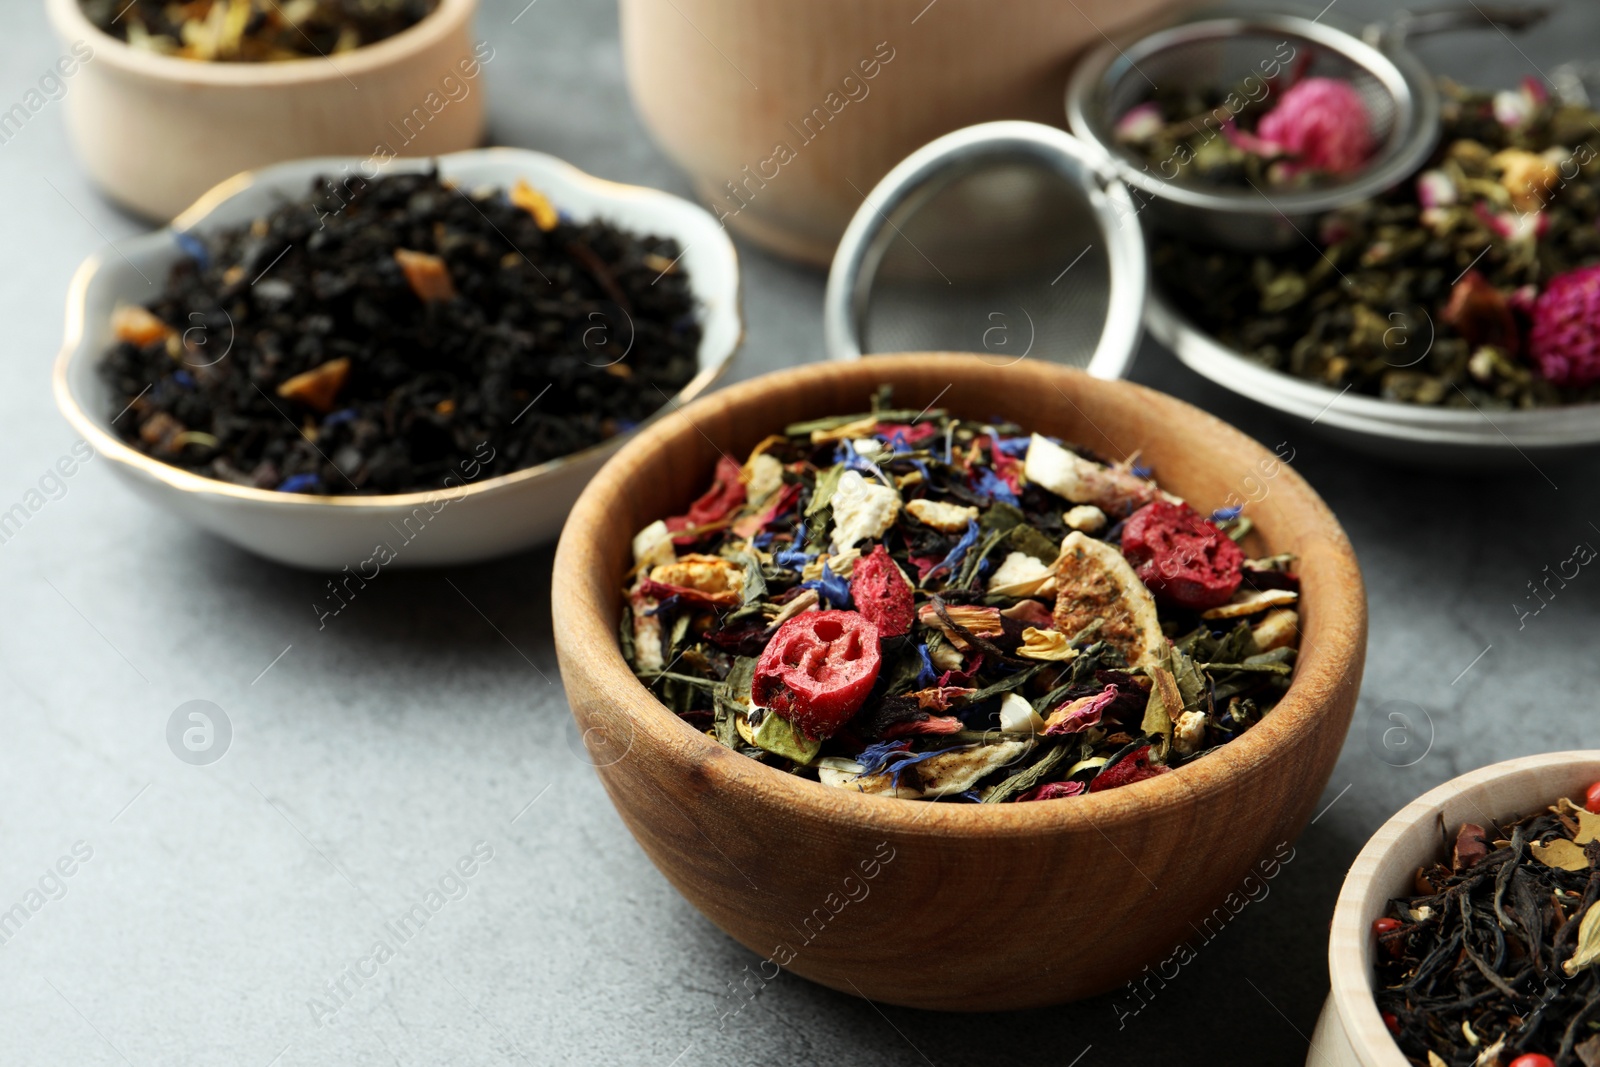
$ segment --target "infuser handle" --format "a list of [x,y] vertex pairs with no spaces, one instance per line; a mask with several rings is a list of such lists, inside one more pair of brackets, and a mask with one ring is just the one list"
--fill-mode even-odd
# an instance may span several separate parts
[[1109,281],[1106,322],[1086,370],[1093,376],[1111,379],[1125,376],[1139,345],[1147,287],[1145,246],[1134,202],[1125,185],[1112,176],[1110,165],[1092,146],[1054,127],[1025,121],[997,121],[960,129],[930,142],[897,165],[872,189],[846,229],[832,261],[824,299],[825,353],[830,360],[853,360],[861,357],[861,333],[871,286],[893,235],[899,233],[895,216],[904,217],[951,182],[983,165],[1004,160],[1032,160],[1049,167],[1083,191],[1105,234]]
[[1429,8],[1418,11],[1399,9],[1390,20],[1371,24],[1363,31],[1363,39],[1372,46],[1385,48],[1401,46],[1411,37],[1480,27],[1485,24],[1513,31],[1521,31],[1539,23],[1551,15],[1554,9],[1552,5],[1538,5],[1523,7],[1486,7],[1474,4],[1468,7],[1451,7]]

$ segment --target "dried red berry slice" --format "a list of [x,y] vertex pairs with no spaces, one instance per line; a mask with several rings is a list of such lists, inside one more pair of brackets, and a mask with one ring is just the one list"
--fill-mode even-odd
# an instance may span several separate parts
[[1138,575],[1160,603],[1196,611],[1216,607],[1229,601],[1240,586],[1244,556],[1236,544],[1212,522],[1188,505],[1159,500],[1142,507],[1127,520],[1122,533],[1122,552],[1135,566]]
[[780,715],[812,738],[827,738],[848,722],[862,705],[874,685],[881,665],[878,631],[872,622],[857,611],[807,611],[783,623],[760,657],[755,670],[752,691],[753,703]]
[[881,638],[897,637],[910,631],[914,616],[912,587],[893,561],[884,544],[876,545],[871,553],[855,563],[850,583],[851,597],[858,611],[874,624]]

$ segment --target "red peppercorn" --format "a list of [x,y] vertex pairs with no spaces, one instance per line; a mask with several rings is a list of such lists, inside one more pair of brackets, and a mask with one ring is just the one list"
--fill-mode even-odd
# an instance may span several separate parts
[[1591,812],[1600,813],[1600,782],[1595,782],[1588,787],[1585,796],[1585,809]]
[[1393,918],[1386,917],[1375,920],[1372,925],[1375,935],[1382,935],[1400,928],[1403,924],[1398,920]]
[[1554,1061],[1550,1057],[1535,1053],[1523,1054],[1510,1062],[1509,1067],[1555,1067]]
[[1382,1012],[1382,1018],[1385,1025],[1392,1033],[1398,1034],[1400,1031],[1400,1022],[1397,1016],[1391,1012]]

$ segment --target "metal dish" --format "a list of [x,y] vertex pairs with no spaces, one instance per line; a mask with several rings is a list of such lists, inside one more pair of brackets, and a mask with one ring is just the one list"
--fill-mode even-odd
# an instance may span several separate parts
[[[357,158],[301,160],[239,175],[212,190],[166,228],[119,243],[92,256],[79,269],[68,293],[65,340],[53,370],[56,403],[74,428],[140,496],[258,555],[293,566],[333,570],[374,561],[375,546],[389,545],[393,559],[380,559],[380,566],[409,567],[460,564],[493,558],[555,540],[574,501],[597,469],[637,428],[583,451],[510,474],[432,492],[335,498],[239,487],[164,464],[129,447],[108,429],[114,405],[96,370],[110,342],[110,314],[116,303],[146,301],[181,253],[177,240],[184,234],[248,223],[286,197],[303,197],[314,176],[361,163]],[[676,237],[700,307],[703,330],[698,375],[645,425],[705,392],[720,375],[742,340],[737,259],[731,241],[710,213],[686,200],[655,190],[603,181],[549,155],[514,149],[490,149],[442,156],[437,161],[441,174],[465,186],[510,186],[522,177],[546,194],[558,208],[580,219],[602,216],[626,228]],[[430,160],[391,163],[397,171],[425,169]]]
[[1508,466],[1564,457],[1600,447],[1600,405],[1590,404],[1522,411],[1442,408],[1391,401],[1337,390],[1273,370],[1206,334],[1170,305],[1159,291],[1153,288],[1145,309],[1145,324],[1151,336],[1175,353],[1187,367],[1233,392],[1306,423],[1308,430],[1358,451],[1387,459],[1422,465],[1470,468]]

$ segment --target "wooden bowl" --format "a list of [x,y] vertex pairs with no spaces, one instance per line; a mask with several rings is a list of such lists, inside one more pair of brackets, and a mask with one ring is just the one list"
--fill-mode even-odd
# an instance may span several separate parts
[[65,83],[66,120],[74,148],[92,179],[114,200],[146,217],[167,221],[219,182],[241,172],[281,162],[319,156],[353,156],[381,169],[392,158],[430,156],[478,147],[484,134],[483,69],[495,56],[488,44],[474,45],[470,27],[478,0],[443,0],[427,18],[397,35],[340,55],[264,63],[195,61],[138,50],[96,28],[84,15],[77,0],[48,0],[48,13],[63,45],[87,46],[93,53]]
[[1073,59],[1084,49],[1140,21],[1189,5],[1189,0],[1006,0],[815,0],[802,4],[755,4],[742,0],[620,0],[621,35],[628,82],[636,111],[663,150],[687,171],[703,201],[736,233],[780,254],[825,267],[841,234],[869,191],[899,160],[940,135],[981,122],[1017,118],[1063,126],[1062,99]]
[[1600,779],[1600,749],[1542,754],[1497,763],[1450,780],[1412,802],[1383,825],[1362,850],[1349,871],[1337,901],[1330,930],[1329,959],[1331,991],[1312,1038],[1307,1067],[1410,1067],[1385,1026],[1375,1001],[1372,922],[1385,914],[1389,900],[1410,895],[1415,869],[1448,856],[1446,837],[1467,821],[1480,824],[1542,810],[1562,796],[1581,799],[1589,784]]
[[[1367,638],[1361,575],[1347,539],[1328,508],[1298,475],[1245,435],[1191,406],[1142,387],[1027,359],[1001,369],[976,356],[917,354],[811,366],[764,376],[701,399],[641,434],[603,467],[568,517],[554,564],[553,615],[559,661],[571,707],[610,797],[644,850],[680,892],[735,939],[775,965],[842,991],[921,1009],[986,1011],[1047,1005],[1111,990],[1169,952],[1276,846],[1293,838],[1308,818],[1338,755],[1357,697]],[[894,385],[896,405],[914,409],[936,402],[966,416],[1002,416],[1120,458],[1138,449],[1166,486],[1208,511],[1247,484],[1267,487],[1247,509],[1260,530],[1251,552],[1293,552],[1300,557],[1304,643],[1291,687],[1277,708],[1243,736],[1193,765],[1135,785],[1062,801],[996,806],[915,802],[836,790],[786,774],[724,748],[671,714],[631,673],[616,638],[632,535],[648,522],[682,511],[707,485],[720,448],[737,457],[792,421],[862,410],[880,382]]]

